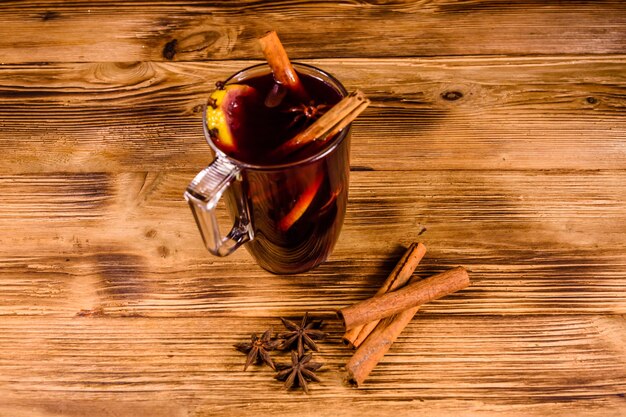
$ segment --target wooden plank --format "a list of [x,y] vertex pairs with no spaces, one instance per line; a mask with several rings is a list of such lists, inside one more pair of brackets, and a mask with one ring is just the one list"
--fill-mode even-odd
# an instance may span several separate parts
[[280,412],[280,416],[317,417],[350,417],[354,416],[379,417],[381,412],[400,417],[427,417],[435,415],[439,417],[455,417],[461,414],[475,417],[516,416],[521,415],[529,417],[560,417],[564,415],[575,417],[623,417],[623,401],[619,396],[597,399],[579,399],[571,402],[563,401],[554,403],[486,405],[476,401],[465,401],[452,399],[440,400],[425,400],[410,398],[401,401],[389,400],[382,402],[374,402],[347,398],[331,399],[325,398],[323,402],[315,400],[313,396],[301,398],[300,394],[295,394],[284,402],[271,401],[266,397],[263,401],[224,406],[210,402],[195,405],[170,401],[118,401],[119,393],[111,400],[100,400],[78,401],[60,399],[46,400],[30,398],[26,401],[6,401],[0,406],[0,410],[13,417],[37,417],[46,416],[80,417],[88,414],[93,417],[113,415],[117,417],[135,417],[139,415],[148,415],[156,417],[187,417],[191,414],[198,417],[229,416],[241,417]]
[[374,2],[324,2],[323,7],[313,1],[269,2],[209,2],[189,0],[184,2],[69,2],[48,0],[39,2],[4,1],[0,18],[0,63],[40,62],[139,61],[176,60],[253,59],[261,57],[256,39],[270,28],[278,30],[293,58],[426,56],[441,55],[603,53],[623,53],[626,46],[626,5],[619,0],[563,2],[471,0],[459,2],[454,0]]
[[402,252],[401,246],[419,238],[430,248],[417,273],[427,275],[458,265],[469,267],[473,285],[463,292],[423,307],[428,313],[469,314],[626,313],[626,192],[626,171],[442,171],[352,172],[347,218],[332,259],[314,271],[290,277],[274,276],[260,269],[244,250],[224,259],[210,256],[203,247],[191,215],[181,193],[194,172],[20,175],[0,177],[0,275],[3,285],[0,315],[74,316],[84,310],[101,308],[111,316],[202,316],[221,312],[232,316],[279,315],[291,309],[331,310],[373,295]]
[[[342,402],[350,406],[339,410],[342,416],[368,406],[386,404],[403,415],[422,415],[435,409],[447,416],[460,409],[475,411],[480,416],[495,415],[505,407],[528,407],[532,415],[583,415],[617,415],[625,407],[626,370],[624,330],[626,323],[621,316],[553,316],[501,317],[493,316],[461,317],[421,313],[406,329],[374,372],[363,389],[348,388],[344,383],[342,369],[351,351],[339,342],[342,331],[337,321],[327,321],[328,340],[321,343],[317,358],[325,364],[320,373],[321,383],[312,385],[310,396],[284,391],[268,369],[254,367],[246,373],[242,371],[243,355],[232,348],[233,343],[247,339],[250,333],[281,325],[276,316],[261,316],[245,319],[208,315],[200,319],[88,318],[4,318],[0,323],[0,392],[3,396],[0,414],[24,416],[24,405],[34,406],[53,400],[70,405],[74,402],[98,401],[104,405],[93,410],[99,414],[117,407],[112,403],[139,402],[149,409],[169,402],[167,408],[175,415],[212,415],[219,410],[225,415],[251,415],[253,411],[281,407],[285,415],[330,415]],[[368,416],[380,415],[380,408],[364,413]],[[278,361],[285,361],[284,354],[276,357]],[[306,406],[298,403],[306,397]],[[77,415],[72,413],[43,415]]]
[[[135,416],[355,416],[564,416],[623,417],[626,412],[626,162],[624,115],[626,104],[626,3],[616,0],[562,2],[481,0],[315,2],[300,0],[273,2],[59,1],[8,1],[0,9],[0,416],[22,417]],[[193,175],[211,159],[202,137],[199,114],[212,83],[260,59],[256,38],[269,28],[278,30],[291,56],[330,70],[351,89],[361,87],[375,101],[354,129],[350,200],[345,226],[332,258],[316,270],[295,276],[275,276],[261,270],[243,249],[229,258],[212,258],[204,249],[181,192]],[[372,295],[402,252],[402,244],[422,239],[430,249],[417,274],[425,276],[461,264],[471,269],[472,287],[423,307],[361,390],[344,385],[342,369],[351,352],[339,342],[342,331],[332,310]],[[266,370],[242,371],[243,357],[231,345],[269,327],[280,328],[278,316],[299,317],[307,310],[325,315],[330,336],[317,357],[325,363],[321,384],[312,385],[312,395],[285,392]]]
[[[626,56],[602,57],[530,58],[447,58],[388,60],[335,60],[309,61],[337,75],[351,89],[362,87],[374,102],[354,124],[352,164],[363,169],[387,170],[456,169],[611,169],[626,167],[623,108],[626,104],[624,92]],[[242,61],[213,63],[171,63],[12,65],[0,67],[0,151],[4,155],[0,165],[4,173],[67,171],[82,172],[199,169],[210,160],[209,148],[203,137],[200,117],[203,103],[214,82],[250,64]]]

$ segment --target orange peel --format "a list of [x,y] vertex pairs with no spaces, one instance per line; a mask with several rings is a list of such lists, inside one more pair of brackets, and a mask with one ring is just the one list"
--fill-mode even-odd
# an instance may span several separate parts
[[279,221],[278,226],[280,230],[284,232],[290,229],[302,216],[307,210],[313,201],[322,183],[324,177],[323,173],[319,173],[314,180],[299,197],[290,211]]

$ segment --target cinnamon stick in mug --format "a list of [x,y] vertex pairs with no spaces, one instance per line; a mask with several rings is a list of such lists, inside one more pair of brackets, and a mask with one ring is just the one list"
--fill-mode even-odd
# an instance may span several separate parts
[[346,330],[399,313],[405,310],[439,298],[464,288],[469,285],[469,277],[467,271],[460,266],[419,281],[413,282],[398,290],[373,297],[342,309],[337,312],[344,325]]
[[[426,247],[421,243],[413,242],[398,262],[393,270],[375,295],[380,295],[394,290],[404,285],[409,279],[426,252]],[[380,320],[375,320],[364,325],[354,327],[346,332],[342,338],[343,342],[355,348],[359,346],[377,326]]]
[[357,116],[361,114],[370,103],[370,101],[361,90],[355,90],[333,106],[318,119],[305,129],[278,147],[271,155],[275,158],[279,158],[294,152],[306,145],[315,141],[319,143],[323,143],[331,138],[353,121]]
[[291,63],[285,50],[276,32],[270,31],[259,39],[263,53],[272,71],[274,78],[280,85],[284,86],[290,90],[303,102],[308,102],[310,98]]

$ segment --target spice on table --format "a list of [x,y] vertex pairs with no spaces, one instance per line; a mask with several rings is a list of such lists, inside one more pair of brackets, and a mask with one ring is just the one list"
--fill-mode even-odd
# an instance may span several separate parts
[[464,288],[469,285],[469,277],[466,270],[461,266],[422,280],[412,281],[404,287],[395,291],[376,296],[340,310],[338,314],[347,330],[357,326],[366,324],[374,320],[382,319],[447,295]]
[[[376,328],[365,340],[348,362],[346,366],[349,382],[358,386],[362,384],[374,368],[386,353],[397,338],[418,311],[420,305],[415,305],[399,313],[395,316],[380,322]],[[439,294],[438,285],[442,283],[456,283],[447,287],[450,293],[466,287],[469,283],[468,271],[461,267],[457,267],[443,273],[421,280],[412,280],[409,286],[415,283],[423,283],[425,289],[433,294]]]
[[314,372],[320,369],[323,364],[311,361],[312,357],[311,353],[304,355],[299,355],[296,351],[291,351],[291,366],[285,365],[278,365],[282,368],[275,376],[275,378],[281,381],[285,381],[285,388],[291,388],[299,386],[308,394],[308,382],[312,381],[321,382]]
[[[426,247],[421,243],[413,243],[410,245],[393,270],[375,295],[380,295],[394,290],[406,284],[417,266],[426,253]],[[356,348],[361,345],[368,336],[377,326],[380,320],[375,320],[367,324],[354,327],[346,332],[342,339],[344,343]]]
[[[347,331],[344,339],[359,347],[346,364],[347,377],[348,382],[358,386],[362,384],[424,303],[445,296],[468,286],[470,282],[467,270],[461,266],[424,279],[411,276],[417,265],[425,255],[426,249],[422,243],[412,243],[374,297],[345,308],[337,312]],[[323,364],[312,361],[312,351],[305,354],[306,350],[319,351],[315,341],[323,339],[328,335],[320,329],[323,323],[321,320],[311,320],[306,312],[299,324],[286,318],[280,318],[288,331],[280,333],[273,337],[272,331],[268,330],[260,337],[253,334],[250,343],[239,343],[234,346],[248,355],[244,370],[253,362],[260,363],[264,362],[277,372],[274,378],[285,382],[285,387],[290,388],[300,387],[308,394],[308,383],[312,381],[321,382],[314,372],[321,368]],[[290,350],[291,365],[275,364],[269,354],[273,349]],[[347,339],[351,329],[356,339]]]
[[318,329],[322,326],[322,321],[308,321],[308,313],[305,313],[300,325],[297,324],[285,318],[280,318],[284,325],[289,331],[278,334],[278,338],[285,340],[277,347],[281,350],[286,350],[296,345],[297,347],[297,355],[302,356],[306,347],[314,351],[319,351],[317,346],[314,340],[320,340],[325,338],[328,334]]
[[248,366],[254,362],[258,364],[264,363],[274,370],[276,370],[276,367],[269,353],[276,348],[276,342],[272,338],[272,330],[266,330],[260,338],[256,334],[252,334],[250,343],[238,343],[233,346],[240,351],[247,354],[247,358],[244,367],[244,372],[248,367]]

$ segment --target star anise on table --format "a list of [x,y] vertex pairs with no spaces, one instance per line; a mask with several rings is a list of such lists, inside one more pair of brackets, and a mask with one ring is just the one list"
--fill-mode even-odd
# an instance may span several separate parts
[[267,330],[260,338],[256,334],[252,334],[250,343],[238,343],[233,346],[239,351],[247,354],[247,358],[244,367],[244,372],[248,367],[248,366],[254,362],[258,364],[264,363],[276,371],[276,367],[270,356],[269,351],[276,349],[276,341],[272,340],[272,330]]
[[287,365],[278,365],[282,369],[275,376],[276,380],[285,381],[285,388],[301,387],[308,395],[308,382],[313,381],[320,382],[319,378],[313,373],[320,369],[323,364],[311,361],[312,357],[311,352],[303,356],[299,355],[295,351],[291,351],[291,366]]
[[319,351],[314,341],[325,338],[328,334],[318,329],[322,326],[322,321],[312,321],[307,323],[308,319],[308,313],[305,313],[300,325],[281,317],[281,320],[285,327],[290,331],[277,334],[278,338],[285,340],[277,347],[281,350],[286,350],[292,347],[294,344],[297,345],[297,355],[302,356],[306,347],[314,351]]

